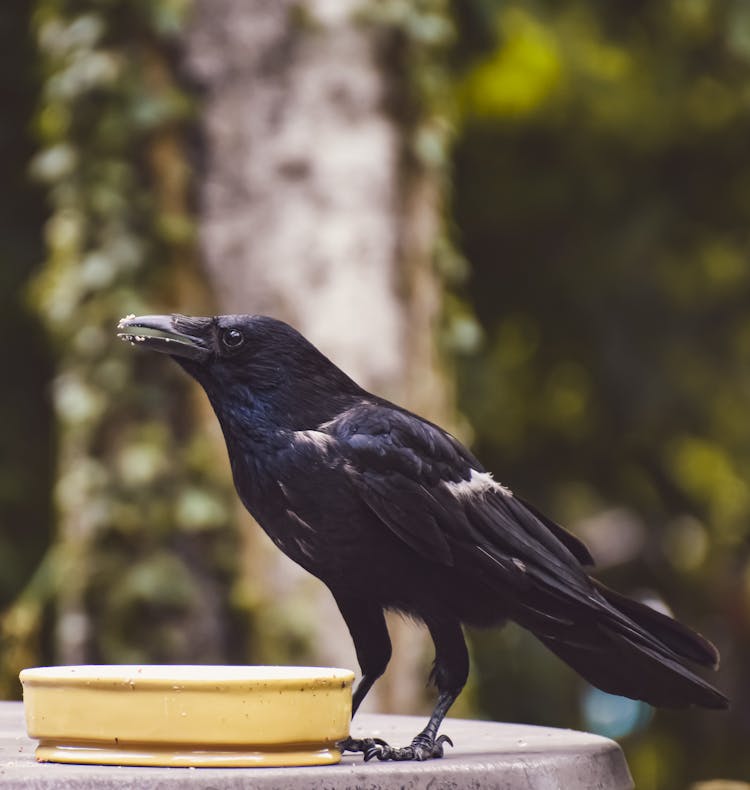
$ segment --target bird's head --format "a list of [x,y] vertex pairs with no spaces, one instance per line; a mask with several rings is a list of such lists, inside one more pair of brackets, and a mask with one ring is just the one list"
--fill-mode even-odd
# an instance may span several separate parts
[[[263,315],[228,315],[209,317],[196,317],[180,315],[162,315],[134,316],[124,317],[118,324],[118,336],[124,341],[169,355],[203,386],[218,414],[228,408],[262,412],[277,423],[326,421],[328,410],[340,404],[340,398],[362,392],[358,386],[297,331],[284,322]],[[304,425],[284,425],[293,428],[310,427]]]

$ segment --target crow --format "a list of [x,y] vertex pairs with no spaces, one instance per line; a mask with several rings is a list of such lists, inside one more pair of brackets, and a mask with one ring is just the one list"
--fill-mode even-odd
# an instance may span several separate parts
[[439,695],[426,727],[405,747],[394,747],[377,738],[347,739],[340,748],[385,760],[422,760],[442,756],[447,735],[437,735],[441,722],[466,683],[470,663],[461,625],[484,627],[515,621],[597,688],[659,706],[727,708],[727,698],[685,666],[690,663],[717,668],[720,654],[710,642],[671,618],[611,590],[587,574],[594,561],[583,543],[496,480],[458,440],[435,424],[364,390],[291,326],[261,314],[203,317],[153,315],[121,319],[117,331],[122,339],[169,355],[204,388],[223,431],[236,489],[243,504],[280,550],[328,586],[351,634],[362,674],[353,694],[352,716],[389,662],[392,650],[383,611],[397,611],[425,624],[435,645],[435,658],[431,676]]

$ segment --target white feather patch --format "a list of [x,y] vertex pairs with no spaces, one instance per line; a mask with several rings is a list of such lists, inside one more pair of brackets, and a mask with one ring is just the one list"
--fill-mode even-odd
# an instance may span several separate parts
[[444,482],[449,491],[459,499],[466,499],[471,497],[478,496],[491,492],[495,492],[505,496],[512,496],[512,491],[505,486],[495,481],[490,473],[486,472],[482,472],[472,469],[469,480],[462,480],[458,482]]
[[332,438],[331,436],[320,431],[312,430],[305,430],[303,431],[295,431],[293,435],[295,441],[313,444],[315,447],[324,452],[328,450],[332,443]]

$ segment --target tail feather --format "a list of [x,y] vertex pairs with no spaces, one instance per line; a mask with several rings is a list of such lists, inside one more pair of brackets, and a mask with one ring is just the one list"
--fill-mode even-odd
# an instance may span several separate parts
[[[716,669],[720,654],[710,642],[673,619],[613,591],[588,576],[583,566],[591,561],[588,551],[572,536],[513,497],[499,496],[480,500],[483,505],[465,512],[478,543],[460,555],[460,546],[454,545],[459,564],[470,563],[473,578],[485,589],[499,598],[500,616],[512,619],[536,635],[544,644],[589,681],[605,691],[645,701],[656,706],[726,708],[729,700],[689,668],[691,663]],[[487,622],[486,612],[476,622]],[[464,619],[472,623],[473,611]]]
[[659,707],[680,708],[694,706],[723,710],[730,704],[724,695],[688,668],[683,662],[691,662],[714,668],[718,665],[719,653],[710,642],[676,621],[640,603],[627,598],[592,580],[609,605],[607,612],[597,617],[585,616],[578,620],[573,634],[565,633],[563,629],[537,631],[536,635],[545,645],[591,683],[607,692],[641,700]]
[[662,642],[682,658],[716,670],[719,665],[719,652],[713,644],[700,635],[673,619],[650,607],[614,591],[597,581],[592,580],[596,588],[608,602]]
[[644,701],[657,707],[680,708],[696,706],[714,709],[727,709],[729,702],[723,694],[678,662],[616,633],[603,630],[595,644],[570,643],[545,636],[537,636],[547,647],[593,685],[607,692]]

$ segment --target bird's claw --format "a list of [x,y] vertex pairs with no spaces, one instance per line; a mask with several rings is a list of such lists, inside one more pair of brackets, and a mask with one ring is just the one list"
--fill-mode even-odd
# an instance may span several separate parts
[[454,746],[452,740],[446,735],[441,735],[436,739],[420,734],[414,738],[409,746],[396,748],[379,738],[369,738],[358,740],[350,738],[340,744],[341,751],[354,751],[363,753],[365,763],[375,758],[381,761],[421,761],[444,757],[444,743]]
[[379,750],[388,746],[387,742],[379,738],[373,738],[355,739],[348,737],[337,745],[342,752],[362,752],[364,756],[364,760],[368,761],[377,755]]

